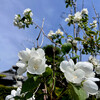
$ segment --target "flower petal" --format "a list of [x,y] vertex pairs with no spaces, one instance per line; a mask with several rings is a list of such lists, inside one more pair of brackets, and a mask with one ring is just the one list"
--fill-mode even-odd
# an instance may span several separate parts
[[28,65],[27,71],[32,74],[42,74],[44,72],[46,67],[45,68],[45,63],[42,59],[38,58],[37,60],[37,58],[35,59],[34,57],[30,59]]
[[74,76],[74,83],[76,83],[80,84],[83,80],[85,77],[85,72],[83,70],[79,69],[77,69],[76,71],[75,69]]
[[5,100],[14,100],[13,96],[11,95],[7,95],[9,96],[6,96]]
[[16,90],[12,90],[11,93],[12,96],[16,96],[17,91]]
[[70,72],[68,71],[64,73],[64,75],[67,80],[68,81],[73,83],[74,81],[73,82],[74,78],[74,75]]
[[92,73],[93,71],[93,65],[91,63],[87,62],[80,62],[76,63],[76,64],[75,68],[77,69],[81,69],[87,74],[85,75]]
[[99,64],[96,68],[96,73],[99,74],[100,74],[100,66]]
[[72,59],[70,59],[69,62],[72,68],[74,69],[74,63]]
[[92,78],[87,78],[87,79],[95,82],[96,81],[100,81],[100,79],[98,78],[90,77]]
[[98,87],[96,83],[90,80],[85,80],[87,81],[83,82],[83,89],[87,92],[92,95],[95,95],[98,91]]
[[18,56],[21,60],[25,61],[28,61],[30,57],[30,56],[29,52],[28,52],[24,50],[22,52],[21,50],[18,54]]
[[36,52],[41,56],[39,57],[43,58],[45,55],[45,53],[43,49],[39,48],[39,50],[38,48]]
[[68,61],[62,61],[60,65],[60,70],[63,72],[70,71],[74,71],[73,65],[72,67]]
[[16,94],[18,96],[20,96],[21,90],[18,86]]
[[22,68],[26,66],[26,64],[21,61],[19,61],[16,63],[16,67],[17,66]]
[[26,72],[27,68],[26,70],[26,67],[21,68],[20,66],[17,71],[18,75],[21,75]]

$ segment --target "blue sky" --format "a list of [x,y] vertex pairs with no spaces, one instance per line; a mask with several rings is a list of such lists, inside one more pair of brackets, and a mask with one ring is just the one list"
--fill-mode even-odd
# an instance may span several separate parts
[[[66,23],[63,21],[65,20],[60,17],[62,13],[62,12],[66,12],[68,15],[69,11],[69,10],[65,8],[65,5],[64,0],[0,0],[0,71],[3,71],[12,67],[12,65],[15,65],[18,59],[18,52],[24,49],[27,47],[29,48],[33,46],[32,42],[29,42],[35,40],[37,36],[38,30],[34,29],[34,26],[32,26],[28,29],[22,30],[24,29],[19,29],[13,25],[13,21],[15,14],[22,14],[24,10],[24,9],[28,8],[32,9],[33,15],[33,20],[40,25],[41,25],[43,17],[44,18],[45,18],[44,30],[47,35],[49,31],[52,30],[56,31],[59,27],[59,24],[62,24],[66,31],[69,32],[70,32],[71,29],[67,27],[66,28]],[[88,8],[89,12],[89,16],[91,17],[95,16],[94,12],[93,11],[91,0],[83,0],[85,1],[84,6],[84,8]],[[100,4],[100,0],[95,0],[95,2],[93,2],[98,13],[100,13],[100,10],[99,6]],[[81,11],[82,0],[77,0],[79,1],[77,5],[77,11]],[[50,43],[46,38],[45,41],[43,45],[47,44],[45,43]],[[92,18],[89,20],[92,21]]]

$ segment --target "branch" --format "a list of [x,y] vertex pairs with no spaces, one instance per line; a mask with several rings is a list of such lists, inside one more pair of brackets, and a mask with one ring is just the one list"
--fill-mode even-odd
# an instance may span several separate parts
[[36,40],[37,40],[37,47],[39,47],[38,41],[40,37],[44,24],[44,19],[43,17],[42,28],[40,30],[39,34]]
[[33,21],[34,26],[35,24],[37,28],[38,27],[46,38],[47,38],[53,43],[59,46],[60,47],[62,46],[60,44],[56,43],[50,38],[46,35],[42,28],[34,22]]
[[68,35],[60,23],[59,26],[60,24],[60,28],[66,35],[67,36]]

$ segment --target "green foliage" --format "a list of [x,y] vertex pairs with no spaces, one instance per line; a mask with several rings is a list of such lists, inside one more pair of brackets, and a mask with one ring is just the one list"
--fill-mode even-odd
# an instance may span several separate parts
[[73,0],[65,0],[66,6],[67,9],[70,5],[71,8],[74,3]]
[[76,37],[75,40],[79,41],[83,41],[82,40],[80,37]]
[[86,100],[87,96],[86,93],[81,87],[73,85],[74,84],[69,84],[69,87],[68,85],[70,92],[70,96],[71,96],[73,100]]
[[83,39],[82,44],[84,48],[83,47],[82,53],[85,54],[99,54],[100,52],[100,37],[98,37],[98,31],[94,32],[96,31],[92,31],[88,30],[90,31],[86,31],[86,36],[83,37]]
[[17,88],[5,86],[4,85],[0,85],[0,100],[5,100],[5,98],[6,96],[11,94],[11,90],[15,89]]
[[69,53],[70,49],[71,51],[72,45],[71,43],[64,43],[61,48],[61,49],[64,54]]
[[32,91],[36,91],[35,90],[38,86],[40,82],[40,79],[34,80],[33,76],[32,78],[28,78],[23,84],[22,87],[22,91],[21,92],[23,93]]
[[[44,46],[43,48],[45,52],[46,59],[47,59],[46,63],[49,65],[52,65],[53,67],[53,59],[54,53],[53,49],[54,51],[54,46],[52,45],[46,45],[48,46]],[[55,50],[55,62],[58,67],[60,63],[60,62],[64,60],[64,58],[60,56],[62,55],[61,51],[59,47],[56,47]]]

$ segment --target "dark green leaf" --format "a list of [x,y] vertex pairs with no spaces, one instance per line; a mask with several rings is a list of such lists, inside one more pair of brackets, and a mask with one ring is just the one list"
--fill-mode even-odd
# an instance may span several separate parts
[[25,95],[25,99],[28,99],[32,97],[33,96],[33,92],[29,92]]
[[40,79],[37,79],[35,82],[33,78],[30,78],[28,79],[23,83],[22,88],[22,92],[21,90],[22,93],[30,91],[34,91],[34,89],[36,89],[40,82]]
[[79,41],[83,41],[82,40],[80,37],[76,37],[75,40]]
[[55,94],[58,96],[62,93],[63,89],[58,87],[55,87]]
[[86,100],[87,96],[85,91],[80,87],[78,86],[74,86],[73,84],[69,84],[70,91],[71,97],[72,95],[73,100]]
[[70,49],[71,51],[72,45],[71,43],[64,43],[61,48],[61,49],[64,54],[69,53]]
[[46,76],[52,75],[53,72],[51,68],[47,67],[45,72],[43,73],[43,77],[48,77]]

